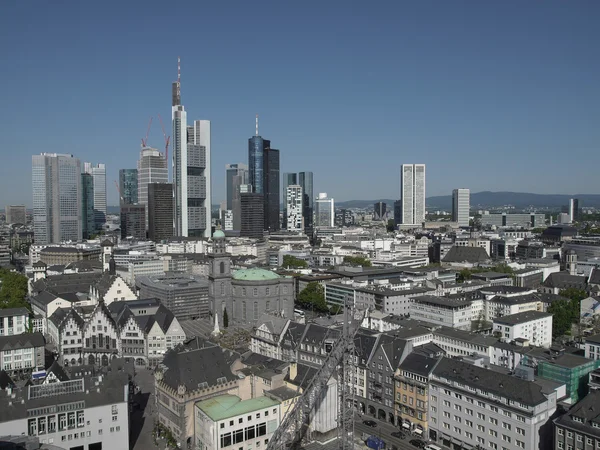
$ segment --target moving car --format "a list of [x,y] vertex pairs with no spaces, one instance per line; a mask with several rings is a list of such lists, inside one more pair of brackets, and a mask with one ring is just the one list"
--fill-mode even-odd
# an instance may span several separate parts
[[377,423],[375,421],[371,420],[364,420],[363,423],[364,424],[370,427],[376,427],[377,425]]

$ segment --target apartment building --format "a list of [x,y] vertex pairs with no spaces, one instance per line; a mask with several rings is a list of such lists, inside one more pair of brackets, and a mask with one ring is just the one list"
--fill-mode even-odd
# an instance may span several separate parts
[[598,335],[590,336],[585,338],[585,357],[594,360],[600,360],[600,334]]
[[552,314],[534,310],[498,317],[493,320],[493,330],[498,336],[507,340],[512,341],[519,339],[527,340],[531,345],[548,348],[552,345]]
[[565,413],[554,419],[554,438],[553,449],[558,450],[589,450],[600,449],[600,413],[599,409],[600,401],[600,390],[594,390],[573,406]]
[[0,336],[17,335],[28,331],[29,323],[29,311],[23,307],[18,308],[9,308],[0,310]]
[[431,323],[436,325],[467,330],[471,330],[472,310],[472,301],[468,299],[457,299],[446,297],[440,297],[429,295],[425,295],[418,297],[411,299],[409,311],[411,318]]
[[4,371],[10,375],[15,374],[20,374],[42,369],[45,367],[45,340],[42,334],[38,332],[15,335],[0,336],[0,370]]

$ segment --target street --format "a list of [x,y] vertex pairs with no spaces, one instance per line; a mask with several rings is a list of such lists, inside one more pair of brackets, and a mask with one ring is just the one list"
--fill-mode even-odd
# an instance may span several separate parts
[[143,450],[156,448],[153,441],[152,434],[156,417],[155,413],[154,394],[154,379],[153,372],[147,369],[138,369],[135,378],[135,383],[141,390],[133,396],[133,401],[139,403],[139,408],[134,408],[131,413],[130,430],[130,450]]
[[[362,433],[379,437],[384,441],[388,450],[395,446],[400,450],[416,450],[416,447],[413,446],[408,442],[413,439],[417,439],[418,438],[407,434],[406,438],[404,440],[391,436],[391,432],[399,431],[399,428],[389,423],[380,421],[370,416],[363,415],[362,417],[357,416],[355,423],[355,435],[360,438],[364,434]],[[363,423],[363,420],[372,420],[377,423],[377,427],[371,427]],[[426,439],[425,442],[429,442]]]

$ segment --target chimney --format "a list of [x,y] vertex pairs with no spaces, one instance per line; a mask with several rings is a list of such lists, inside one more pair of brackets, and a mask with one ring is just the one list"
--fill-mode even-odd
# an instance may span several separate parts
[[292,362],[290,365],[289,372],[289,376],[291,381],[295,380],[295,379],[297,376],[297,364],[296,362]]

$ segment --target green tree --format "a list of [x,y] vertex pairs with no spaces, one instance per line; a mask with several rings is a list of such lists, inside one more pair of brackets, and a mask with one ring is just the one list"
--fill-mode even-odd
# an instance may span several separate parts
[[395,228],[395,224],[393,219],[389,219],[387,222],[386,228],[387,232],[394,232]]
[[325,301],[324,288],[319,282],[310,282],[298,295],[296,302],[298,305],[306,309],[310,309],[319,312],[325,312],[330,311]]
[[552,303],[548,308],[548,312],[553,315],[553,328],[552,332],[554,338],[565,335],[570,335],[573,323],[577,321],[579,316],[579,309],[578,302],[573,300],[559,300]]
[[291,255],[285,255],[283,256],[283,260],[282,267],[284,268],[297,269],[308,268],[308,264],[307,261],[301,259],[293,256]]
[[29,304],[26,300],[26,296],[28,291],[27,286],[28,282],[27,277],[19,273],[10,271],[6,269],[0,269],[0,309],[8,308],[25,307],[30,308]]
[[566,288],[568,289],[561,290],[558,294],[573,301],[578,302],[588,297],[587,293],[583,290],[574,288]]
[[226,308],[225,307],[223,314],[223,322],[224,328],[228,328],[229,322],[228,313]]
[[371,267],[372,265],[371,261],[367,258],[360,256],[345,256],[343,262],[347,264],[350,264],[365,267]]

